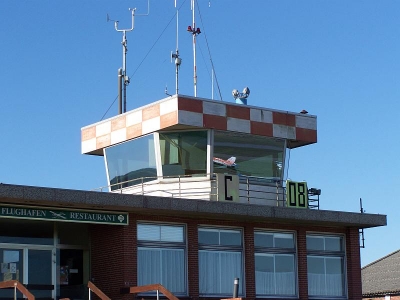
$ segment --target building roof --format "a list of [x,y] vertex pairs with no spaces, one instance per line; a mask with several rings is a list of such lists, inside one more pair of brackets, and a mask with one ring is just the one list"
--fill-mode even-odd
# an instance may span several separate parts
[[163,130],[198,129],[212,129],[245,133],[276,138],[286,139],[288,148],[295,148],[317,142],[317,117],[312,115],[275,110],[258,107],[179,95],[175,95],[85,127],[81,129],[81,150],[83,154],[103,155],[103,148],[136,138],[154,132]]
[[369,228],[369,227],[386,226],[386,215],[347,212],[320,210],[294,208],[237,203],[186,199],[112,193],[51,188],[4,184],[0,184],[0,204],[49,207],[72,208],[80,208],[98,210],[133,212],[152,215],[179,216],[187,218],[201,218],[255,222],[272,222],[276,224],[287,224],[344,227]]
[[364,297],[374,296],[400,294],[400,250],[398,250],[385,256],[363,267],[361,271],[362,277],[362,292]]

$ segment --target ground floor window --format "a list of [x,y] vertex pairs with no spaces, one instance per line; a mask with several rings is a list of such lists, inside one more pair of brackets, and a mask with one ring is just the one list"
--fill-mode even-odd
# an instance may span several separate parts
[[308,291],[310,297],[346,297],[345,285],[345,260],[344,241],[343,236],[308,234],[307,237],[307,254],[308,282]]
[[143,223],[139,223],[138,226],[138,286],[159,283],[175,294],[186,294],[186,245],[184,235],[185,229],[184,225],[161,224]]
[[201,295],[232,295],[234,279],[239,277],[239,295],[243,294],[243,283],[244,279],[243,272],[243,253],[242,230],[238,229],[206,228],[201,227],[199,230],[199,291]]

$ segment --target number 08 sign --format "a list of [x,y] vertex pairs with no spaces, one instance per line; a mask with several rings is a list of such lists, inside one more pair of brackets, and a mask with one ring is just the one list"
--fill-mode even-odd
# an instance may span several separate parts
[[308,194],[307,183],[305,182],[296,182],[287,180],[286,183],[286,197],[287,207],[306,208],[308,208]]

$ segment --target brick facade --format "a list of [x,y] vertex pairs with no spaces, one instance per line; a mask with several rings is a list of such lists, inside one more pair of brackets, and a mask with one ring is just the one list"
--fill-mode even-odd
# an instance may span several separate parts
[[295,231],[297,238],[297,262],[299,299],[304,300],[308,299],[307,262],[306,233],[311,232],[346,234],[346,246],[348,299],[357,300],[362,300],[361,283],[359,237],[357,228],[335,228],[308,226],[300,226],[271,223],[237,222],[207,219],[197,219],[130,214],[130,226],[105,226],[93,225],[91,229],[91,265],[93,282],[112,299],[132,299],[133,295],[120,295],[120,288],[126,286],[137,286],[137,266],[136,225],[138,221],[173,222],[186,224],[187,231],[188,279],[189,297],[194,300],[200,299],[199,295],[198,238],[198,225],[231,226],[243,228],[244,238],[244,248],[245,278],[239,278],[245,282],[246,299],[256,299],[254,264],[254,228],[259,228]]

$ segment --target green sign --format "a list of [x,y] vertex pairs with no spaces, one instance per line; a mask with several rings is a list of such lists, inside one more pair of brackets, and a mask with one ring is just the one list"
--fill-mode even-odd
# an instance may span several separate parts
[[0,217],[8,218],[37,220],[54,221],[66,222],[89,223],[123,225],[128,225],[128,213],[120,212],[89,211],[77,210],[69,210],[48,208],[36,207],[14,206],[0,205]]
[[308,208],[308,194],[307,183],[305,182],[296,182],[287,180],[286,183],[286,196],[287,206],[290,207],[304,208]]

